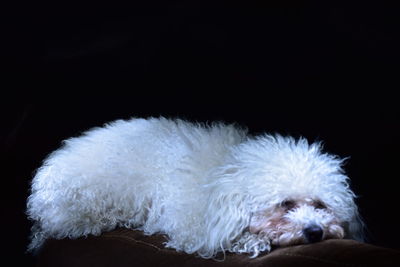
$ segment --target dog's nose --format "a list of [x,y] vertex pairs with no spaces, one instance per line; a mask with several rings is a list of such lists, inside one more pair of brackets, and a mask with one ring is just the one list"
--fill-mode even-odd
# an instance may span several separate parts
[[322,240],[323,233],[323,229],[320,226],[316,225],[312,225],[307,227],[303,230],[303,233],[306,239],[309,243],[313,243],[318,242]]

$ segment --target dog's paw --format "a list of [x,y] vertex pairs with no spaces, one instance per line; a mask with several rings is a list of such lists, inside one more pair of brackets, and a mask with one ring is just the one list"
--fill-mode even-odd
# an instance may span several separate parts
[[231,246],[230,252],[239,253],[247,253],[251,255],[250,258],[254,258],[258,256],[260,253],[265,252],[269,252],[271,249],[271,247],[269,239],[267,239],[265,235],[261,235],[253,234],[247,232]]

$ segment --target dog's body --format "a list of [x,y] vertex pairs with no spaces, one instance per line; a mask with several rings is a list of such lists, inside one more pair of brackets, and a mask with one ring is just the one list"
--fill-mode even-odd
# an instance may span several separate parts
[[293,244],[314,242],[330,238],[346,238],[361,239],[361,226],[353,193],[348,186],[348,179],[342,172],[340,158],[321,153],[319,144],[309,145],[306,140],[266,135],[256,138],[249,138],[244,129],[220,123],[208,127],[183,121],[151,118],[112,122],[103,128],[93,129],[81,137],[66,140],[64,146],[50,155],[33,179],[31,195],[28,200],[28,215],[34,222],[31,249],[37,249],[46,238],[75,238],[91,234],[96,235],[119,226],[143,230],[146,234],[163,233],[169,237],[168,246],[187,253],[196,253],[205,258],[214,257],[219,252],[227,251],[250,254],[255,257],[261,252],[270,250],[272,245],[284,246]]

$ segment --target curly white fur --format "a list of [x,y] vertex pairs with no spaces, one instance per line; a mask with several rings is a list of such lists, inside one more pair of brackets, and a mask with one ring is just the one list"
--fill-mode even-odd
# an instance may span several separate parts
[[[271,249],[271,245],[283,246],[317,241],[329,238],[350,238],[362,240],[361,223],[354,200],[355,194],[349,189],[348,180],[341,167],[342,161],[334,156],[322,153],[319,144],[309,144],[305,139],[295,140],[289,137],[265,135],[256,138],[248,137],[246,130],[221,123],[208,126],[163,118],[117,120],[101,128],[96,128],[86,132],[83,136],[66,140],[62,148],[52,153],[38,170],[32,182],[32,192],[28,200],[28,216],[33,221],[31,250],[39,248],[46,238],[76,238],[89,235],[95,235],[120,227],[143,230],[147,234],[162,233],[168,236],[167,246],[188,253],[196,253],[205,258],[215,257],[219,252],[249,253],[253,257]],[[314,226],[322,230],[321,236],[310,238],[303,229]]]

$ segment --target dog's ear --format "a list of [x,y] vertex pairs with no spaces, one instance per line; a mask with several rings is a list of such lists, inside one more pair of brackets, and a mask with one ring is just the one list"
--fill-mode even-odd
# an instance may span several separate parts
[[361,242],[365,242],[366,240],[366,234],[365,236],[366,229],[365,225],[361,216],[358,211],[357,207],[355,206],[354,208],[354,212],[352,220],[348,223],[347,228],[347,234],[346,238],[356,240]]
[[250,212],[248,202],[248,194],[245,193],[245,188],[241,187],[237,177],[233,177],[238,174],[236,173],[229,172],[224,174],[224,178],[219,178],[217,181],[210,184],[207,187],[209,198],[206,209],[204,221],[205,221],[205,232],[203,246],[204,251],[214,255],[202,255],[208,257],[215,257],[218,252],[222,251],[229,250],[236,239],[241,236],[246,228],[248,227],[250,219]]

